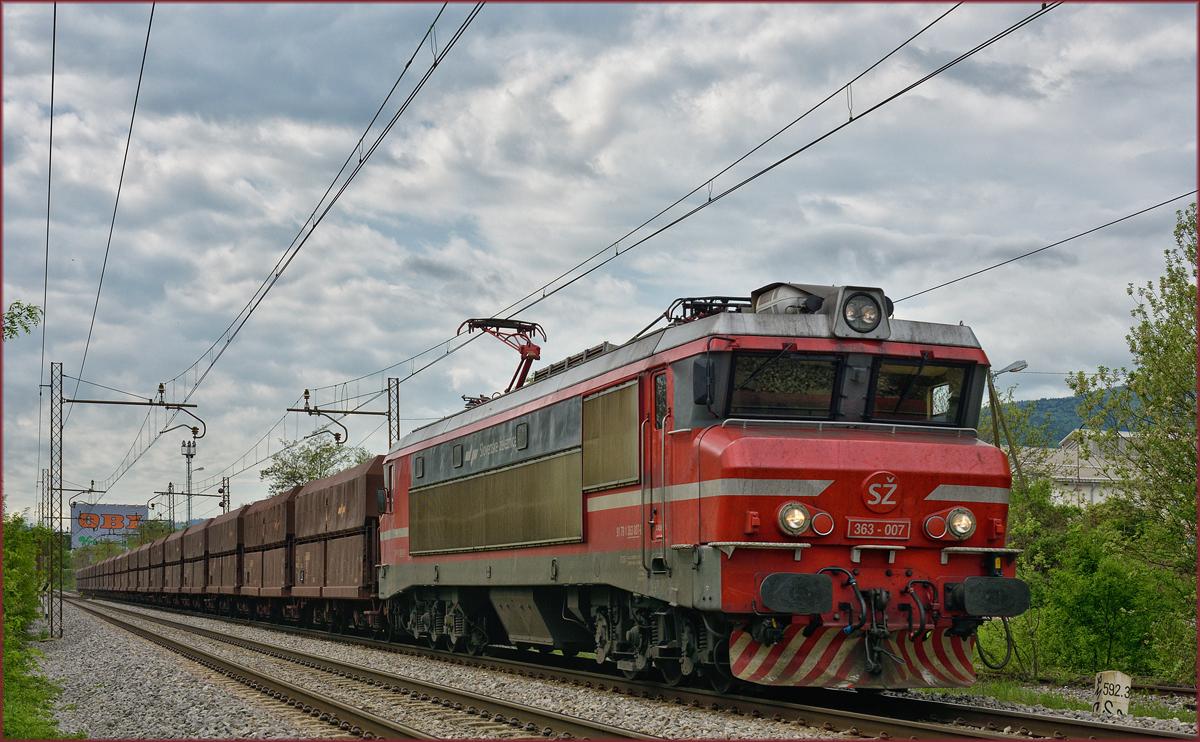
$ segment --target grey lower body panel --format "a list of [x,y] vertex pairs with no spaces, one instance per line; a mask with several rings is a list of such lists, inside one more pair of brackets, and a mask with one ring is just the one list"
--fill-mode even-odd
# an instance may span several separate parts
[[721,584],[720,551],[709,547],[700,547],[695,552],[688,550],[673,551],[667,572],[648,574],[643,565],[642,552],[637,550],[588,554],[528,555],[517,556],[511,551],[496,551],[493,559],[477,553],[473,559],[446,561],[434,556],[422,557],[418,563],[382,565],[379,569],[380,598],[386,599],[420,586],[456,586],[483,587],[604,585],[651,597],[679,607],[719,611],[721,604]]

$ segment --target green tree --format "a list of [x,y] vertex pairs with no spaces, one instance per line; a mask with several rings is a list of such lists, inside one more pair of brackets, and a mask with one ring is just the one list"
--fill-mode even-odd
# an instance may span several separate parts
[[1113,669],[1136,675],[1151,674],[1155,669],[1155,651],[1152,640],[1153,624],[1159,619],[1162,604],[1152,569],[1122,558],[1120,547],[1128,535],[1121,532],[1125,525],[1118,507],[1111,502],[1087,509],[1084,517],[1074,523],[1065,538],[1063,567],[1050,570],[1054,589],[1046,595],[1046,610],[1055,629],[1046,633],[1046,647],[1058,666],[1071,671],[1090,673]]
[[[1062,564],[1062,537],[1079,510],[1055,503],[1050,459],[1052,440],[1050,415],[1039,410],[1036,402],[1016,403],[1012,387],[997,394],[1000,417],[993,426],[993,405],[989,403],[983,409],[978,429],[981,439],[1002,449],[1008,457],[1013,474],[1008,511],[1006,546],[1022,550],[1016,562],[1016,576],[1031,587],[1031,608],[1008,622],[1008,627],[995,620],[980,628],[979,641],[991,661],[997,661],[1005,655],[1009,630],[1014,644],[1013,655],[1004,672],[1028,678],[1040,676],[1046,667],[1044,643],[1047,634],[1055,630],[1046,609],[1047,595],[1052,591],[1050,571]],[[1016,473],[1017,461],[1026,478],[1023,488]],[[999,419],[1004,421],[1012,439],[1010,444]]]
[[1196,203],[1177,213],[1176,247],[1165,251],[1166,271],[1156,285],[1128,286],[1128,294],[1137,298],[1137,306],[1130,312],[1137,322],[1126,337],[1133,361],[1133,370],[1100,368],[1096,375],[1076,374],[1067,380],[1080,401],[1080,411],[1125,504],[1154,521],[1154,528],[1136,543],[1127,545],[1131,556],[1149,565],[1164,567],[1194,578],[1196,573],[1197,455],[1197,286],[1197,236]]
[[363,447],[348,447],[320,437],[314,437],[304,441],[300,440],[291,442],[281,439],[284,449],[272,456],[273,463],[260,471],[260,480],[267,480],[270,497],[311,481],[321,479],[348,468],[364,463],[374,457]]
[[172,532],[171,522],[161,519],[143,519],[139,522],[136,532],[126,537],[126,545],[129,550],[152,542]]
[[1109,369],[1101,367],[1095,375],[1077,373],[1067,380],[1080,401],[1079,413],[1117,490],[1110,500],[1112,516],[1123,525],[1111,545],[1128,569],[1137,568],[1157,593],[1158,618],[1152,639],[1161,668],[1178,667],[1181,681],[1196,680],[1196,665],[1197,387],[1197,212],[1195,203],[1176,214],[1175,247],[1165,250],[1166,271],[1156,282],[1126,289],[1137,305],[1130,313],[1136,321],[1127,337],[1134,368]]
[[[1056,573],[1065,567],[1068,556],[1065,536],[1082,515],[1080,508],[1056,502],[1052,480],[1036,476],[1025,489],[1015,485],[1011,492],[1008,515],[1007,547],[1022,550],[1016,562],[1016,577],[1029,585],[1031,593],[1031,608],[1009,621],[1015,646],[1013,660],[1007,671],[1026,678],[1039,678],[1048,665],[1046,643],[1058,631],[1057,618],[1048,608],[1053,593],[1058,588]],[[997,659],[1003,656],[1006,637],[1002,627],[991,621],[980,634],[980,639],[990,658]]]
[[[1009,458],[1014,477],[1014,485],[1017,484],[1016,467],[1012,459],[1017,456],[1022,471],[1028,480],[1027,485],[1032,487],[1032,480],[1051,474],[1049,463],[1051,449],[1056,443],[1051,433],[1051,414],[1041,412],[1036,401],[1018,403],[1013,400],[1014,386],[1002,392],[997,389],[998,401],[1001,415],[994,426],[992,419],[992,406],[990,402],[982,408],[978,429],[980,439],[1001,448]],[[1011,449],[1000,424],[1000,418],[1005,423],[1012,438]],[[995,431],[999,431],[999,441],[995,440]]]
[[4,313],[3,324],[3,341],[7,341],[15,338],[22,333],[28,333],[38,325],[44,313],[38,305],[25,304],[19,301],[14,301]]
[[71,549],[71,564],[73,570],[81,569],[101,562],[126,551],[128,547],[124,541],[116,540],[102,540],[83,546]]

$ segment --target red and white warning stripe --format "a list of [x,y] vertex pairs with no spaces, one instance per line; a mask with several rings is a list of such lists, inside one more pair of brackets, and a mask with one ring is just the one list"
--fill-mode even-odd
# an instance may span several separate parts
[[795,686],[874,688],[967,687],[975,683],[975,671],[971,660],[974,638],[947,636],[947,629],[936,629],[924,642],[912,642],[905,631],[897,631],[884,644],[886,651],[903,659],[903,664],[881,653],[882,672],[874,675],[867,671],[865,636],[860,630],[847,636],[839,626],[820,626],[807,638],[802,632],[805,626],[793,625],[788,628],[783,639],[770,647],[758,643],[747,632],[733,631],[730,640],[730,661],[733,674],[740,679],[757,684]]

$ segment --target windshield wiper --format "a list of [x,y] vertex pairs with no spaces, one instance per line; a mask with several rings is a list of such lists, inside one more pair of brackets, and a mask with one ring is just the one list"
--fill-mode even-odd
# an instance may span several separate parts
[[892,414],[896,414],[912,389],[913,385],[925,366],[927,361],[932,355],[932,351],[923,351],[920,362],[915,373],[909,379],[904,389],[901,394]]
[[761,372],[795,347],[794,343],[788,343],[780,353],[766,361],[751,373],[742,383],[735,387],[734,391],[738,391],[745,387],[748,383],[758,376]]

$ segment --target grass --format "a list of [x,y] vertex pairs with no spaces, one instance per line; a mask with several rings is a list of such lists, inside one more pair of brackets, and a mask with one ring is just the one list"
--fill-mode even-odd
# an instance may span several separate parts
[[[1039,690],[1015,681],[997,680],[979,681],[970,688],[942,688],[935,692],[964,695],[969,694],[985,695],[1002,701],[1031,706],[1039,705],[1047,709],[1091,711],[1091,705],[1072,697],[1063,696],[1051,691]],[[1169,706],[1161,700],[1150,694],[1135,694],[1130,700],[1130,715],[1163,719],[1177,719],[1182,722],[1197,722],[1197,711]]]
[[984,695],[1002,701],[1031,706],[1039,705],[1050,709],[1073,710],[1091,710],[1091,705],[1069,697],[1064,697],[1054,693],[1041,691],[1018,682],[1001,680],[994,681],[981,681],[970,687],[964,688],[948,688],[936,689],[940,692],[965,695]]
[[1144,716],[1162,719],[1177,719],[1182,722],[1197,723],[1197,714],[1195,710],[1180,708],[1172,708],[1152,695],[1138,694],[1131,699],[1130,708],[1131,716]]
[[[2,732],[5,739],[64,739],[53,716],[54,704],[61,691],[57,685],[36,673],[36,666],[31,653],[37,651],[27,647],[16,648],[10,644],[5,653],[3,675],[4,694]],[[86,735],[78,734],[68,738],[82,738]]]

